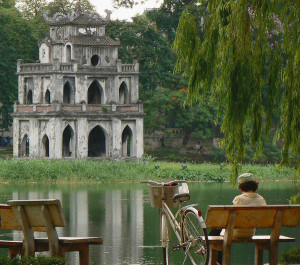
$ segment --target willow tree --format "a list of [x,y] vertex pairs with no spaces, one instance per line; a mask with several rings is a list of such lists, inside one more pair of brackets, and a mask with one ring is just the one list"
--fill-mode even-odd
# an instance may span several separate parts
[[[276,140],[282,140],[282,164],[288,163],[292,155],[296,158],[296,165],[299,169],[300,139],[300,74],[299,70],[300,58],[299,17],[300,1],[288,0],[224,0],[220,1],[212,0],[207,0],[208,4],[206,15],[200,14],[196,17],[191,15],[188,8],[183,12],[179,22],[173,47],[177,57],[176,71],[182,72],[189,77],[189,85],[187,102],[193,104],[208,97],[210,101],[218,106],[218,117],[224,113],[222,128],[224,135],[222,144],[226,151],[227,160],[233,164],[232,180],[234,183],[238,170],[237,163],[243,163],[245,156],[245,144],[248,130],[250,130],[250,142],[256,149],[257,156],[261,153],[265,140],[269,135],[274,126],[272,122],[274,114],[281,118],[277,125]],[[204,3],[200,0],[199,5]]]

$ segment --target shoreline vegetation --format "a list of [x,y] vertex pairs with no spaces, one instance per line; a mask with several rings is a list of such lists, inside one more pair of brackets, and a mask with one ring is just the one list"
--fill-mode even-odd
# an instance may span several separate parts
[[[133,161],[90,160],[59,160],[37,159],[0,159],[0,182],[7,182],[11,183],[16,182],[46,182],[63,183],[67,182],[74,183],[120,183],[124,182],[131,183],[136,183],[142,180],[163,180],[184,179],[188,181],[202,181],[225,182],[229,181],[230,171],[230,165],[205,163],[200,164],[190,163],[182,163],[159,161],[149,158]],[[254,174],[259,181],[299,181],[300,177],[296,175],[296,170],[291,167],[280,167],[277,165],[268,165],[246,164],[239,167],[241,172],[250,172]]]

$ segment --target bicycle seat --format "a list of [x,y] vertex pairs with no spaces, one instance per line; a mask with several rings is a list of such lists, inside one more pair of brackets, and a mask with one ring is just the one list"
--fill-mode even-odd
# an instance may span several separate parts
[[174,202],[179,201],[182,203],[182,202],[186,202],[186,201],[190,200],[190,194],[188,193],[179,193],[181,194],[176,194],[173,196],[173,200]]

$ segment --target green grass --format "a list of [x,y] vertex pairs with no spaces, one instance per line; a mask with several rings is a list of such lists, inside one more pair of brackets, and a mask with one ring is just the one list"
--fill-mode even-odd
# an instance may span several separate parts
[[57,257],[50,257],[52,258],[46,257],[42,257],[42,256],[34,258],[35,257],[31,257],[27,258],[26,257],[20,258],[19,257],[11,259],[5,256],[1,256],[0,259],[0,264],[3,265],[62,265],[66,264],[65,260],[61,258]]
[[13,153],[13,149],[11,148],[7,149],[1,149],[0,152],[0,156],[3,155],[12,155]]
[[[158,180],[185,179],[191,181],[217,181],[222,182],[228,180],[230,173],[230,166],[206,163],[198,164],[188,163],[184,164],[172,162],[154,161],[150,159],[135,161],[85,160],[57,160],[35,159],[4,159],[0,161],[0,181],[3,182],[100,182],[107,183],[136,182],[149,179]],[[286,167],[278,167],[274,165],[245,165],[241,167],[240,172],[250,172],[257,176],[260,180],[274,181],[275,180],[293,180],[295,177],[295,169]]]

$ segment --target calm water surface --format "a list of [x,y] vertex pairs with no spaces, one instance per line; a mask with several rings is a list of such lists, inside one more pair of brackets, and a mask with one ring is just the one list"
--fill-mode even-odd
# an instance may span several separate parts
[[[0,203],[5,203],[10,199],[40,199],[55,198],[61,200],[68,226],[58,229],[60,236],[101,236],[104,241],[104,246],[90,246],[90,263],[95,265],[102,264],[114,265],[123,264],[147,264],[157,265],[162,264],[162,253],[159,240],[159,218],[158,209],[151,209],[147,185],[139,184],[113,184],[47,185],[31,184],[22,185],[0,184]],[[204,214],[209,204],[232,204],[233,197],[239,194],[238,190],[229,184],[209,183],[189,183],[191,198],[190,203],[197,203]],[[265,197],[268,204],[287,204],[290,197],[300,188],[291,182],[278,182],[276,183],[260,183],[259,193]],[[234,244],[232,249],[233,255],[231,264],[238,265],[253,264],[254,246],[250,244]],[[281,244],[279,248],[281,252],[300,244],[300,228],[285,228],[282,233],[288,236],[296,237],[297,242]],[[2,238],[19,240],[23,236],[18,232],[1,231]],[[171,254],[171,264],[178,265],[183,254],[179,251]],[[68,265],[78,264],[78,254],[72,253],[67,256]],[[6,250],[1,250],[0,254],[7,254]],[[258,233],[269,233],[264,230]]]

